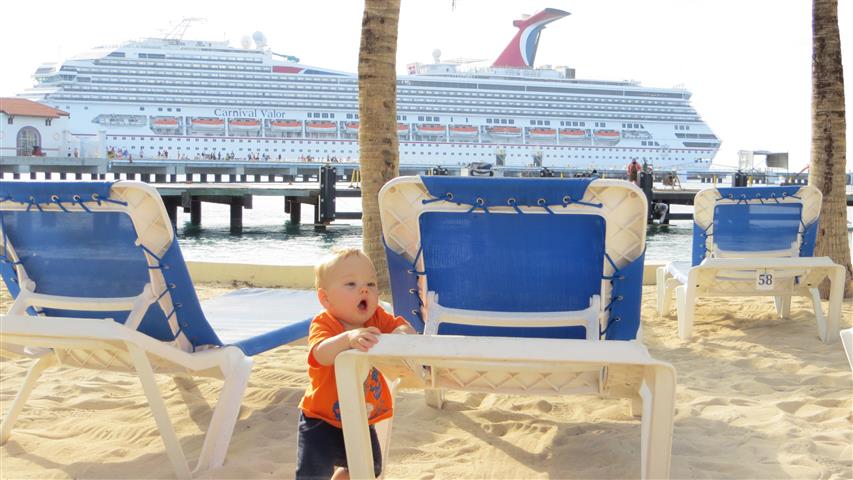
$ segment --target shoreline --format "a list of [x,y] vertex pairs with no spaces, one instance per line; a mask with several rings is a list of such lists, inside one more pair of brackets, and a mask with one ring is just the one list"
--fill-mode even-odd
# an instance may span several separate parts
[[[678,372],[671,478],[853,478],[853,397],[853,378],[840,342],[825,345],[817,339],[815,322],[806,298],[794,298],[791,319],[778,320],[771,299],[707,299],[699,305],[693,341],[677,338],[675,317],[656,315],[653,285],[643,287],[642,317],[645,343],[655,358],[672,363]],[[622,401],[584,396],[515,396],[452,392],[443,411],[426,406],[421,392],[402,391],[398,395],[386,478],[635,478],[639,477],[640,425]],[[173,473],[138,380],[130,375],[78,369],[52,368],[45,373],[20,417],[9,441],[0,448],[0,478],[173,478]],[[306,385],[306,346],[282,347],[257,356],[224,468],[203,473],[200,478],[293,478],[298,403]],[[202,378],[192,382],[158,375],[157,380],[180,441],[192,462],[198,452],[221,382]],[[252,267],[193,263],[191,270],[200,299],[212,298],[241,286]],[[0,360],[0,408],[4,414],[22,382],[30,360]],[[841,329],[853,323],[853,300],[844,301]],[[212,285],[201,280],[215,270],[234,276]],[[302,267],[270,267],[271,276],[292,269],[298,273],[288,279],[297,285]],[[263,282],[267,275],[255,274],[256,281]]]

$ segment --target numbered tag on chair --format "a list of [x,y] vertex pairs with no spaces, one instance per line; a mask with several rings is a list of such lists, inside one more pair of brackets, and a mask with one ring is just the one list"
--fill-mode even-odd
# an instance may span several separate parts
[[775,283],[775,273],[771,270],[764,269],[762,270],[758,270],[756,278],[756,290],[773,290]]

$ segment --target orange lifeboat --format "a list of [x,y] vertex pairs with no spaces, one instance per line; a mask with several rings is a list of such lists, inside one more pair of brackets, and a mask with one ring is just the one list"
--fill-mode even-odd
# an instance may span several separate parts
[[180,129],[180,120],[175,117],[156,117],[151,119],[151,127],[156,129],[165,130],[175,130]]
[[530,128],[528,131],[529,138],[534,139],[552,139],[556,137],[557,133],[556,129],[550,128]]
[[596,130],[594,133],[595,136],[601,138],[606,138],[610,139],[617,138],[620,136],[619,132],[615,130]]
[[566,128],[568,129],[560,129],[558,134],[562,137],[573,138],[580,138],[586,136],[586,130],[580,129]]
[[327,121],[306,121],[306,131],[314,133],[330,133],[334,134],[337,130],[335,123]]
[[344,132],[350,134],[357,134],[359,131],[359,122],[346,122],[344,125]]
[[219,131],[223,130],[225,125],[225,121],[220,118],[206,117],[200,117],[198,118],[193,118],[191,121],[191,125],[194,129],[198,130],[209,131]]
[[282,132],[302,132],[302,122],[298,120],[286,120],[271,120],[269,123],[271,131]]
[[257,131],[260,127],[260,121],[255,119],[247,118],[234,118],[229,120],[229,128],[233,131]]
[[478,135],[478,130],[476,126],[468,125],[452,125],[449,127],[450,135],[456,137],[474,137]]
[[423,136],[441,136],[445,135],[446,130],[443,125],[435,124],[420,124],[415,127],[417,134]]
[[594,139],[596,143],[608,145],[613,145],[619,142],[621,138],[620,132],[616,130],[605,129],[601,130],[594,130]]
[[409,132],[409,126],[406,124],[402,123],[398,123],[397,126],[397,131],[398,135],[407,135]]
[[521,134],[521,130],[519,127],[509,126],[495,126],[488,129],[490,135],[494,137],[508,138],[519,137]]

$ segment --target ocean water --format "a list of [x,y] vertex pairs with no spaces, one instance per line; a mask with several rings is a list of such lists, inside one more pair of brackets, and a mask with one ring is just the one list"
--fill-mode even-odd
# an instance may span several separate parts
[[[279,197],[266,197],[256,196],[253,200],[253,209],[243,209],[243,233],[239,235],[230,234],[229,211],[228,205],[204,203],[202,207],[202,225],[196,226],[190,225],[190,215],[179,209],[178,218],[178,237],[186,260],[279,265],[313,265],[334,246],[362,247],[362,230],[360,220],[335,222],[324,231],[316,231],[310,223],[313,218],[313,206],[302,205],[302,220],[308,224],[290,225],[289,215],[284,213],[284,199]],[[673,261],[687,261],[691,259],[692,220],[674,221],[668,225],[653,225],[648,227],[646,261],[660,262]],[[360,211],[360,198],[338,198],[337,211]],[[673,212],[692,212],[692,206],[673,205]],[[853,221],[853,207],[847,207],[848,220]],[[708,185],[684,185],[689,189],[701,189]],[[851,235],[851,249],[853,249],[853,235]],[[853,189],[848,186],[848,194]]]
[[[252,209],[243,210],[243,234],[233,236],[229,231],[229,206],[205,203],[202,207],[202,223],[198,227],[190,224],[190,215],[179,209],[177,236],[186,260],[239,263],[282,265],[312,265],[334,246],[349,246],[360,247],[362,243],[361,221],[336,221],[324,231],[316,231],[310,224],[290,225],[289,215],[284,213],[284,198],[255,196]],[[650,226],[647,232],[647,261],[690,260],[692,221],[676,221],[669,225]],[[360,198],[342,198],[337,200],[338,211],[360,211]],[[313,206],[302,205],[302,220],[310,222],[313,217]],[[681,207],[675,206],[673,211],[690,211],[690,207]]]

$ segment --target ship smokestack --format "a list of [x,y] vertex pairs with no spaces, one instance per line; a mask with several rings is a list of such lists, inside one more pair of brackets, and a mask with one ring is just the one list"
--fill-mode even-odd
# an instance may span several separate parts
[[519,20],[514,20],[513,25],[520,29],[492,65],[494,67],[529,68],[533,66],[538,45],[539,37],[543,28],[549,23],[571,14],[557,9],[548,8],[532,16],[524,16]]

